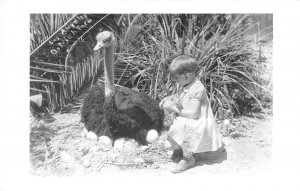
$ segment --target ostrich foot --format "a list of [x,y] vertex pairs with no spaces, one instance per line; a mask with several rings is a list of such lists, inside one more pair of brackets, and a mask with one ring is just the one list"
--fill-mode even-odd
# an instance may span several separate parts
[[146,137],[146,141],[149,143],[154,143],[157,139],[158,141],[158,136],[159,138],[158,133],[156,130],[152,129],[150,130],[149,130]]
[[99,142],[103,148],[108,150],[112,148],[112,142],[110,138],[106,136],[100,136],[99,138]]

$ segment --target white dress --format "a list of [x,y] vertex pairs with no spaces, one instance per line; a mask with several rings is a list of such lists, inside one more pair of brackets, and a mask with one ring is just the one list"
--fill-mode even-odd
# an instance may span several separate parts
[[207,96],[206,91],[203,85],[199,80],[195,80],[195,81],[186,87],[185,87],[180,95],[180,99],[182,103],[182,108],[188,108],[189,103],[192,99],[196,99],[200,101],[200,106],[199,111],[194,119],[182,117],[180,116],[176,117],[172,124],[168,133],[171,138],[185,150],[191,152],[196,153],[210,151],[214,151],[221,147],[221,141],[219,131],[217,128],[216,122]]

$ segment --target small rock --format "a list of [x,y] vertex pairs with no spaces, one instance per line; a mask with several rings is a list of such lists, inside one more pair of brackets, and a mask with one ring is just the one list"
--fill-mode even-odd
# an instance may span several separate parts
[[81,136],[86,138],[87,136],[88,130],[87,132],[86,128],[82,128],[82,132],[80,134]]
[[167,155],[170,156],[172,156],[173,152],[174,151],[167,151]]
[[103,150],[103,145],[96,144],[92,145],[91,143],[90,148],[90,152],[93,153],[97,153],[97,152],[105,150],[104,148]]
[[80,156],[82,156],[86,155],[89,151],[90,150],[89,147],[83,146],[80,150],[82,155]]
[[125,139],[124,146],[123,148],[126,150],[135,150],[139,148],[137,147],[139,147],[137,142],[133,139]]
[[60,157],[61,161],[69,163],[73,163],[75,160],[75,158],[67,152],[65,151],[61,151],[60,153]]
[[82,159],[82,165],[85,167],[89,167],[90,166],[90,162],[89,158],[85,157]]
[[141,150],[144,151],[148,149],[150,147],[146,146],[141,146]]
[[134,162],[138,164],[145,163],[145,160],[141,158],[137,158],[133,160],[135,161]]
[[224,125],[226,126],[230,124],[230,120],[229,119],[225,119],[223,122],[223,126]]
[[159,169],[167,169],[167,165],[165,164],[161,164],[160,166],[159,164]]
[[155,163],[152,167],[155,169],[159,169],[160,167],[161,166]]
[[120,155],[119,153],[114,153],[112,156],[112,160],[116,160]]
[[168,140],[164,142],[164,147],[169,150],[173,147],[172,146],[171,144]]

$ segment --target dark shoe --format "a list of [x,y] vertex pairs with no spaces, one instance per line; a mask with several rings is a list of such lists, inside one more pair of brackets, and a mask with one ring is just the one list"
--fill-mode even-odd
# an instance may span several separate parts
[[176,173],[180,173],[185,171],[190,168],[195,166],[195,158],[193,157],[189,158],[185,158],[185,156],[174,168],[171,172]]
[[171,159],[173,162],[178,163],[183,157],[183,151],[180,147],[179,149],[175,149],[173,152]]

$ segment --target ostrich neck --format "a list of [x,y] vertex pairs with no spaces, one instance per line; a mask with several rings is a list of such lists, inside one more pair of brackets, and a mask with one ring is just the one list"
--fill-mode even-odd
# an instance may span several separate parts
[[104,51],[104,68],[105,86],[105,94],[106,98],[108,96],[114,95],[115,91],[114,82],[114,61],[113,57],[114,51],[114,47],[112,46],[108,47],[106,47]]

